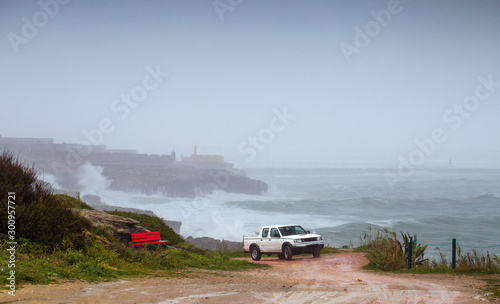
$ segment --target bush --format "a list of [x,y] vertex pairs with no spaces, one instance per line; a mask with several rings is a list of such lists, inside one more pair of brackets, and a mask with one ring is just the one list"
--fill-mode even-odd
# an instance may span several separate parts
[[[409,234],[405,234],[401,232],[403,243],[398,240],[396,232],[390,232],[387,228],[379,230],[374,234],[370,226],[368,234],[365,232],[361,237],[362,246],[367,253],[367,257],[370,261],[369,267],[387,271],[391,271],[405,269],[408,265],[409,239]],[[424,253],[427,247],[415,244],[412,245],[412,265],[422,265],[427,263],[427,259],[424,259]],[[413,238],[414,242],[418,241],[416,234]]]
[[84,247],[84,238],[83,233],[84,229],[89,229],[91,226],[90,222],[77,214],[68,206],[59,202],[53,196],[45,199],[44,201],[32,203],[27,206],[19,206],[18,221],[23,224],[18,226],[18,230],[19,236],[23,237],[33,242],[42,244],[53,250],[58,248],[63,250],[70,249],[79,249]]
[[[368,268],[390,271],[406,269],[408,264],[409,240],[410,235],[401,232],[402,242],[397,239],[397,234],[386,229],[381,229],[374,233],[370,226],[367,233],[366,231],[361,237],[361,246],[356,251],[362,251],[367,253],[367,257],[370,261]],[[471,252],[463,253],[461,248],[457,245],[457,251],[456,268],[452,272],[467,273],[474,273],[478,272],[493,273],[500,273],[500,258],[487,252],[483,254],[478,253],[474,248]],[[430,260],[424,257],[425,250],[427,249],[427,245],[413,244],[412,249],[412,268],[411,272],[451,272],[451,264],[446,259],[443,253],[438,248],[441,260]],[[417,243],[417,236],[413,236],[413,242]]]
[[[0,190],[1,196],[0,213],[3,215],[7,214],[8,204],[8,200],[7,193],[11,192],[15,192],[16,216],[17,222],[21,222],[17,213],[19,207],[27,206],[33,203],[45,201],[51,194],[51,189],[47,188],[43,183],[37,180],[36,171],[33,166],[26,165],[16,158],[12,152],[4,151],[0,154]],[[7,216],[0,216],[0,233],[7,234],[8,225],[7,224]]]
[[475,249],[472,249],[472,252],[462,253],[462,250],[460,246],[457,246],[457,268],[475,270],[491,270],[500,268],[500,258],[496,255],[491,255],[487,250],[486,254],[482,254],[478,253]]
[[79,193],[76,198],[68,195],[62,194],[56,194],[55,197],[58,201],[72,208],[77,209],[83,209],[94,210],[94,208],[93,208],[86,203],[81,200],[79,196]]
[[[4,151],[0,156],[0,193],[15,192],[15,201],[16,239],[23,238],[35,243],[42,244],[46,250],[67,249],[78,249],[84,247],[83,230],[91,227],[91,223],[71,210],[73,206],[67,196],[58,196],[53,194],[50,186],[37,179],[35,167],[25,165],[10,152]],[[7,234],[7,217],[3,215],[0,219],[0,234]],[[7,214],[8,198],[3,195],[0,207],[0,214]]]

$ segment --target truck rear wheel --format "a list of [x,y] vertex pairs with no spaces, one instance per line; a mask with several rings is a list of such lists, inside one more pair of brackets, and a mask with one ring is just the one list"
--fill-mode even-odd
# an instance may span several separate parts
[[282,253],[278,253],[277,255],[280,260],[284,260],[285,259],[285,255]]
[[283,254],[286,260],[288,261],[292,260],[293,256],[292,248],[288,245],[284,247]]
[[262,254],[258,246],[252,246],[251,251],[250,249],[252,260],[257,261],[259,261],[261,258]]

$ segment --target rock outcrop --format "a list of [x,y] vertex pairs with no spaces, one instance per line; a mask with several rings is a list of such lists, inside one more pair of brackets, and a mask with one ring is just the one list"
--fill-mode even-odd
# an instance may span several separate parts
[[[104,230],[125,244],[131,244],[131,233],[149,232],[149,230],[141,226],[139,221],[130,218],[126,218],[121,216],[113,215],[101,211],[85,209],[76,209],[79,214],[88,219],[89,219],[93,226]],[[212,251],[227,252],[231,251],[242,250],[242,243],[240,242],[222,241],[207,237],[197,237],[199,238],[187,237],[185,241],[198,247],[203,249],[207,249]]]
[[225,252],[234,251],[243,251],[243,246],[241,242],[222,241],[208,237],[202,237],[194,238],[190,236],[185,239],[187,243],[191,244],[203,249],[207,249],[213,251]]
[[176,197],[192,197],[209,194],[216,190],[233,193],[241,193],[255,195],[260,195],[268,191],[268,185],[261,181],[252,179],[233,171],[227,170],[198,168],[185,166],[161,167],[119,166],[105,166],[102,174],[111,180],[110,189],[132,192],[139,192],[147,194],[156,194],[160,193],[165,196]]
[[97,211],[113,211],[132,212],[140,214],[144,214],[156,217],[162,219],[165,224],[170,227],[178,234],[180,233],[180,229],[183,222],[177,221],[172,221],[164,219],[160,217],[150,210],[145,210],[134,208],[128,208],[104,204],[99,196],[95,195],[91,195],[87,194],[82,197],[82,200]]
[[130,218],[126,218],[119,216],[109,214],[95,210],[79,209],[78,212],[84,217],[90,220],[93,226],[102,228],[103,229],[121,241],[127,243],[131,241],[131,233],[149,232],[149,230],[139,225],[141,223]]

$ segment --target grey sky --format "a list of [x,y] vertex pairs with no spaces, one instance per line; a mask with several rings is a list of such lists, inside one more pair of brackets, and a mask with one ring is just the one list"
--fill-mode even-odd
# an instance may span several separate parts
[[[459,114],[454,105],[462,105],[468,96],[474,97],[482,78],[500,82],[500,1],[488,1],[249,1],[70,1],[66,4],[45,0],[40,3],[50,3],[45,11],[38,1],[0,1],[0,85],[2,108],[0,115],[0,135],[7,137],[53,137],[58,142],[80,142],[104,120],[112,123],[109,132],[97,140],[113,149],[136,149],[140,152],[166,154],[174,150],[179,154],[191,154],[193,145],[197,143],[199,154],[222,154],[244,166],[291,165],[295,162],[313,164],[385,161],[397,165],[399,157],[408,158],[411,152],[419,149],[415,142],[431,138],[431,133],[439,127],[447,138],[424,157],[427,164],[436,161],[500,161],[500,85],[479,88],[482,100],[466,105],[472,110]],[[140,91],[149,69],[169,73],[160,83],[149,77],[146,84],[154,88]],[[124,102],[121,95],[130,95],[146,92],[145,100]],[[283,123],[275,113],[285,110],[294,117]],[[38,32],[22,35],[26,19]],[[348,56],[344,54],[347,43],[358,51]],[[360,38],[356,28],[360,29],[368,39]],[[388,11],[391,17],[380,15],[381,10]],[[372,11],[383,18],[377,21]],[[252,145],[252,135],[258,142]]]

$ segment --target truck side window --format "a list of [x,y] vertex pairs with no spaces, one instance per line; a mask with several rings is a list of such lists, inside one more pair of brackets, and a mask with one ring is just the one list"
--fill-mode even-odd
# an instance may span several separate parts
[[266,228],[262,230],[262,237],[268,237],[269,229],[270,228]]
[[278,237],[279,239],[280,235],[277,229],[276,228],[272,228],[271,231],[271,237]]

